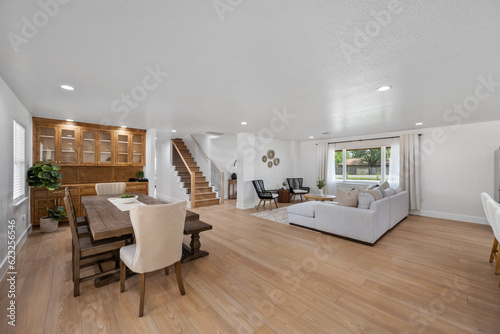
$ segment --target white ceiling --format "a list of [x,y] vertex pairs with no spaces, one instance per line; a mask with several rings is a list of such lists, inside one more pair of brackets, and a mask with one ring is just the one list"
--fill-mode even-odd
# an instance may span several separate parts
[[[473,103],[480,76],[500,82],[500,1],[440,0],[404,1],[383,27],[371,13],[387,10],[393,1],[353,0],[227,0],[77,1],[61,0],[57,13],[41,24],[36,34],[19,45],[17,54],[8,38],[10,32],[22,37],[23,17],[30,21],[43,19],[42,9],[37,1],[3,0],[0,5],[0,75],[34,116],[144,128],[156,128],[160,136],[169,136],[171,128],[178,130],[177,135],[215,131],[227,133],[247,132],[268,135],[266,128],[274,129],[273,136],[280,139],[307,140],[312,134],[316,139],[413,129],[416,122],[423,122],[425,127],[455,124],[445,118],[446,110],[464,102]],[[139,93],[149,67],[170,74],[127,114],[114,112],[112,102],[133,91]],[[465,123],[500,120],[500,84],[474,111],[458,117]],[[354,44],[357,29],[376,28],[367,45],[362,45],[349,61],[341,51],[341,45]],[[283,129],[273,118],[273,108],[295,115]],[[214,4],[225,4],[227,10],[219,16]],[[383,93],[375,90],[381,85],[390,85],[394,88]],[[72,93],[59,88],[62,83],[76,87]],[[478,88],[480,93],[488,93],[482,88]]]

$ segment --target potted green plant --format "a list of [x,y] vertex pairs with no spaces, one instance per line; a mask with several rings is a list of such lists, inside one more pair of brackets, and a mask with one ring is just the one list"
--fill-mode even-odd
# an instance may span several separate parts
[[287,183],[286,182],[282,182],[282,189],[286,189],[287,187]]
[[319,191],[321,197],[322,195],[323,197],[323,189],[325,186],[325,180],[323,179],[319,179],[318,177],[317,183],[317,187]]
[[[59,166],[55,166],[50,163],[51,160],[36,161],[30,169],[29,167],[27,174],[27,181],[29,185],[38,188],[44,188],[48,191],[52,191],[58,189],[62,183],[58,181],[64,176],[58,172],[62,168]],[[60,220],[66,216],[62,207],[58,207],[54,210],[49,209],[49,200],[47,195],[47,208],[48,216],[40,218],[40,227],[42,233],[48,233],[57,230],[59,220]]]
[[138,179],[143,179],[144,177],[144,173],[142,170],[138,172]]

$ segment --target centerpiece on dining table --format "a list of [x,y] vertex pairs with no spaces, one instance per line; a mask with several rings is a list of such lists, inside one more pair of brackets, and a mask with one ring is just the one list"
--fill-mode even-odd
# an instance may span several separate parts
[[133,203],[136,201],[137,201],[138,196],[137,195],[129,194],[124,194],[119,197],[113,200],[118,203],[125,204]]

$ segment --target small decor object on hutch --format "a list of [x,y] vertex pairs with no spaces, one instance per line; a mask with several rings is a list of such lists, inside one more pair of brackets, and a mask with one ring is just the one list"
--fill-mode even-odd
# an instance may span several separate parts
[[144,172],[143,171],[139,171],[138,174],[138,179],[140,180],[144,178]]
[[[58,171],[62,168],[59,166],[53,166],[50,162],[50,160],[45,160],[43,161],[37,161],[33,166],[28,169],[27,176],[27,181],[30,186],[38,188],[44,188],[48,191],[53,191],[59,188],[62,184],[58,181],[64,177]],[[42,234],[57,231],[58,223],[61,219],[66,217],[63,207],[59,206],[54,210],[51,210],[49,206],[49,197],[47,193],[47,199],[46,197],[48,217],[40,217],[40,226]]]

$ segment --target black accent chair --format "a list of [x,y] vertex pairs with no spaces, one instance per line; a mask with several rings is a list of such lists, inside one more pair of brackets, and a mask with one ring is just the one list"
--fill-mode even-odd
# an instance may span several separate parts
[[261,203],[264,202],[263,206],[265,209],[265,202],[268,201],[270,202],[270,210],[272,206],[272,200],[275,204],[278,209],[277,199],[278,197],[278,190],[276,189],[267,190],[265,189],[263,180],[253,180],[252,182],[259,198],[260,200],[257,209],[259,209]]
[[310,191],[310,187],[304,187],[302,186],[303,182],[303,178],[287,178],[287,182],[289,186],[290,192],[290,198],[295,202],[295,198],[298,194],[302,202],[302,196],[309,193]]

